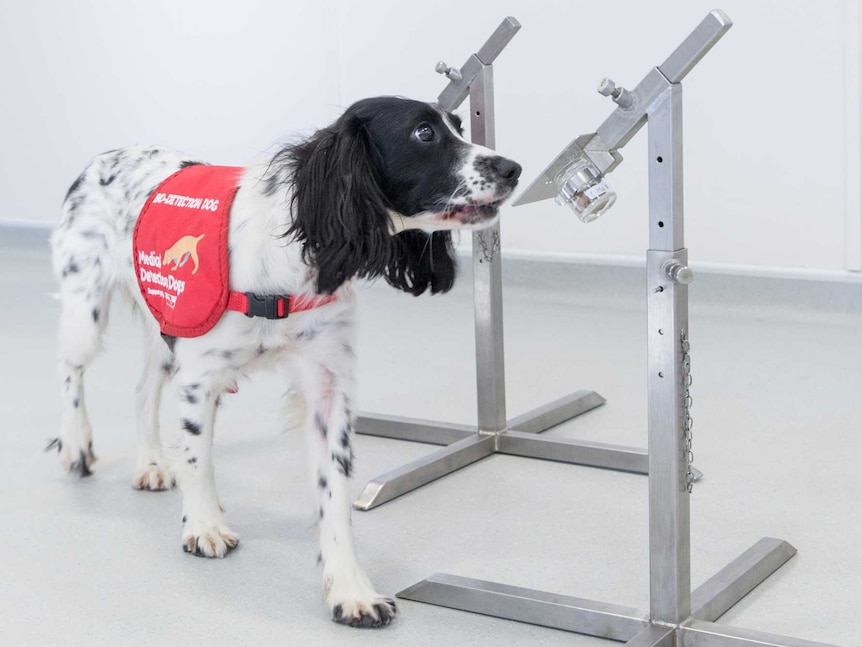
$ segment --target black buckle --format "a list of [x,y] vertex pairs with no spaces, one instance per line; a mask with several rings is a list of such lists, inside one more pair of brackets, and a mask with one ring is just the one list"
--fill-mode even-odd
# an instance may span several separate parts
[[[258,316],[270,319],[280,319],[287,318],[289,313],[289,304],[287,296],[277,295],[272,295],[260,296],[246,291],[245,295],[248,301],[248,310],[245,316],[252,317]],[[278,313],[278,303],[284,301],[284,314],[280,316]]]

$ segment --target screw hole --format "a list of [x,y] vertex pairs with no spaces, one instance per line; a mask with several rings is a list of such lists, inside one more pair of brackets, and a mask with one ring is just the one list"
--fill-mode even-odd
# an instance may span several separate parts
[[664,333],[663,329],[659,329],[658,332],[659,335],[663,335]]
[[663,372],[659,372],[658,375],[661,379],[662,378],[664,377],[664,373]]
[[664,223],[663,221],[659,221],[658,223],[658,227],[662,228],[664,227]]
[[475,111],[475,116],[480,116],[480,111],[476,110],[478,111]]
[[663,158],[662,156],[658,156],[656,159],[656,160],[658,163],[662,163],[663,162]]

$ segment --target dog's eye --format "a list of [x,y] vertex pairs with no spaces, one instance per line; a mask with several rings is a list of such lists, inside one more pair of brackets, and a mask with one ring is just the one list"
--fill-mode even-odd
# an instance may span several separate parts
[[433,140],[434,136],[434,131],[429,124],[421,124],[414,132],[414,136],[423,142],[429,142]]

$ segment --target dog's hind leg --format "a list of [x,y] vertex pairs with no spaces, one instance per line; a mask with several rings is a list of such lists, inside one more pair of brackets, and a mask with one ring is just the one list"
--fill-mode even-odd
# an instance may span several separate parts
[[136,489],[153,491],[170,489],[174,483],[174,477],[165,459],[161,442],[159,424],[159,409],[164,385],[175,369],[173,354],[159,335],[157,326],[148,321],[147,340],[143,370],[136,391],[136,407],[139,444],[135,475],[131,484]]
[[[312,476],[318,499],[318,519],[320,534],[320,556],[324,571],[324,590],[333,621],[356,627],[380,627],[388,625],[396,614],[395,601],[378,594],[357,560],[350,521],[351,505],[349,486],[353,457],[352,447],[353,426],[351,403],[353,389],[352,362],[351,358],[346,362],[339,362],[343,370],[336,372],[324,363],[308,363],[303,368],[303,389],[307,403],[306,416],[306,431],[311,459]],[[340,352],[352,355],[352,351],[345,345]]]
[[79,231],[74,228],[55,231],[52,239],[54,267],[59,283],[62,308],[59,329],[59,356],[58,367],[61,383],[62,422],[59,437],[49,442],[48,449],[57,449],[66,470],[88,477],[95,458],[92,443],[92,432],[85,406],[83,378],[86,368],[101,348],[101,341],[108,317],[108,310],[115,281],[108,243],[108,235],[101,233],[96,228]]

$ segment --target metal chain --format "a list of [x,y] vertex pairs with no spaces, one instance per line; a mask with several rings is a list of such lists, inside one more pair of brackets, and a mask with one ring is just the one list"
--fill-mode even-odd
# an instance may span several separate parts
[[490,251],[485,239],[485,231],[477,232],[477,238],[479,242],[479,251],[481,255],[479,262],[491,262],[494,260],[496,253],[500,251],[500,240],[499,229],[493,229],[493,239]]
[[681,331],[682,365],[682,378],[685,391],[684,395],[683,418],[684,448],[684,458],[686,462],[686,485],[688,493],[692,494],[694,479],[692,468],[694,457],[692,449],[692,436],[693,420],[690,414],[692,403],[690,388],[692,383],[690,349],[690,345],[686,329]]

